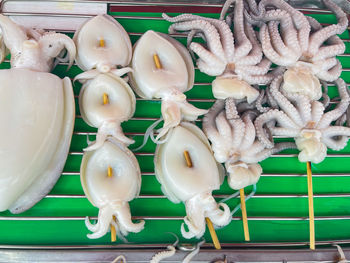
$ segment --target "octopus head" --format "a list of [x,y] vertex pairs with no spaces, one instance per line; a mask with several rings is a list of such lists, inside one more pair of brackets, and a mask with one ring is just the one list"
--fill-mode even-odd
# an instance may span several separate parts
[[282,88],[285,91],[291,93],[297,93],[305,95],[312,100],[319,100],[322,95],[322,91],[320,82],[317,77],[313,73],[311,67],[306,64],[310,63],[301,62],[297,62],[300,63],[293,67],[288,69],[284,74],[284,82]]
[[217,77],[212,83],[212,88],[213,94],[216,99],[225,99],[231,97],[235,99],[242,99],[246,98],[248,103],[251,103],[257,99],[259,95],[259,92],[248,84],[247,82],[236,77]]
[[295,140],[297,147],[298,148],[300,152],[298,156],[299,161],[302,162],[308,162],[319,163],[323,161],[327,154],[327,148],[325,144],[321,142],[321,132],[317,130],[313,130],[305,129],[301,131],[301,136],[296,138]]
[[262,167],[258,164],[248,164],[243,162],[239,162],[233,163],[227,162],[225,165],[226,169],[229,174],[228,179],[228,183],[231,188],[237,190],[244,188],[247,186],[252,185],[257,183],[259,179],[262,172]]

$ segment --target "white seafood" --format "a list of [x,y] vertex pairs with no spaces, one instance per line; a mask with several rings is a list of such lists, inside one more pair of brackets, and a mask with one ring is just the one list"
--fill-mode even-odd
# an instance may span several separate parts
[[67,49],[67,57],[58,59],[67,61],[71,66],[75,56],[75,46],[73,41],[65,35],[52,32],[47,33],[36,31],[36,35],[31,31],[18,26],[7,17],[0,15],[0,26],[2,31],[4,43],[11,53],[11,69],[0,70],[0,122],[4,124],[1,129],[0,136],[0,212],[8,209],[13,213],[19,213],[28,209],[44,197],[52,188],[60,176],[67,157],[73,130],[75,113],[74,96],[69,78],[60,79],[55,75],[48,73],[57,62],[56,57],[60,56],[62,50]]
[[125,66],[130,63],[132,52],[131,42],[127,33],[123,28],[113,17],[106,15],[99,15],[87,21],[81,27],[74,35],[74,39],[77,46],[77,55],[76,62],[81,69],[87,71],[78,75],[75,79],[83,83],[79,98],[80,111],[85,122],[91,126],[98,128],[96,142],[84,150],[92,150],[96,149],[102,145],[107,136],[112,136],[127,145],[135,142],[125,136],[120,126],[121,122],[128,120],[134,114],[136,102],[134,93],[126,82],[121,76],[129,72],[131,69]]
[[[163,99],[161,109],[164,120],[164,125],[157,138],[162,137],[170,128],[178,125],[181,120],[195,121],[199,115],[205,114],[208,110],[202,110],[195,107],[186,101],[186,97],[183,93],[191,89],[194,82],[194,66],[190,55],[186,49],[178,42],[167,35],[149,30],[137,42],[134,47],[134,52],[132,60],[132,67],[133,71],[130,75],[130,82],[132,87],[139,96],[146,99],[159,98]],[[154,60],[154,55],[158,56],[161,65],[158,69]]]
[[86,71],[94,69],[98,69],[102,72],[106,72],[110,69],[116,68],[116,65],[124,67],[128,65],[131,59],[132,53],[132,46],[128,34],[124,29],[113,17],[106,15],[99,15],[89,20],[81,26],[81,28],[77,30],[73,38],[77,47],[77,54],[76,61],[78,65],[82,70]]
[[[135,110],[136,102],[135,95],[127,83],[121,78],[110,73],[105,74],[100,74],[93,79],[86,82],[82,88],[79,97],[79,104],[81,115],[85,122],[91,126],[99,128],[96,138],[96,142],[84,150],[91,150],[96,149],[102,145],[108,135],[111,135],[120,141],[127,145],[133,143],[134,141],[125,136],[120,126],[120,123],[129,119],[133,116]],[[104,93],[108,98],[108,102],[104,104],[103,99]]]
[[[164,194],[174,203],[184,202],[186,207],[186,215],[183,219],[189,231],[186,231],[183,223],[181,227],[181,233],[186,238],[190,238],[194,237],[199,238],[205,233],[205,217],[208,217],[216,226],[226,226],[231,220],[230,212],[227,205],[223,203],[217,203],[211,194],[213,190],[219,189],[223,180],[224,172],[222,166],[215,161],[207,139],[201,130],[193,124],[183,122],[178,126],[169,131],[166,142],[157,146],[155,157],[155,173],[158,180],[161,184],[161,188]],[[189,167],[184,158],[184,150],[189,153],[192,163],[192,167]]]
[[[81,182],[85,193],[89,201],[95,206],[99,208],[98,222],[94,225],[90,223],[87,217],[85,222],[88,229],[94,233],[87,235],[92,239],[101,237],[106,234],[111,224],[125,236],[130,232],[140,232],[144,227],[144,221],[137,223],[133,223],[131,219],[130,207],[128,202],[139,195],[141,183],[141,175],[138,163],[132,152],[123,144],[112,138],[108,138],[98,150],[84,152],[80,170],[81,176]],[[112,170],[111,176],[108,175],[109,166]]]

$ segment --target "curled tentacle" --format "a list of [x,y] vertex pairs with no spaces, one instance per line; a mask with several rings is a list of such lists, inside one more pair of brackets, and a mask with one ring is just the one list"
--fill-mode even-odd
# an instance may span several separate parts
[[143,230],[145,222],[146,221],[142,220],[138,223],[133,223],[131,219],[130,207],[128,202],[124,202],[123,204],[116,209],[114,209],[115,213],[121,232],[126,233],[130,232],[137,233]]
[[112,136],[118,140],[119,141],[126,145],[134,144],[134,140],[131,139],[125,136],[123,132],[119,122],[113,121],[105,121],[98,129],[98,131],[96,135],[96,141],[83,150],[86,151],[90,151],[95,150],[101,147],[108,136]]
[[271,110],[257,117],[257,118],[254,123],[255,125],[258,139],[260,140],[262,144],[266,145],[267,148],[271,148],[273,147],[273,143],[268,137],[263,127],[265,124],[275,119],[280,126],[280,127],[292,129],[299,129],[298,125],[295,124],[284,112],[277,110]]
[[193,257],[199,253],[200,247],[201,245],[205,243],[205,242],[204,238],[203,240],[196,244],[196,248],[190,253],[186,256],[182,262],[183,263],[190,263]]
[[346,83],[341,79],[336,80],[336,84],[338,88],[338,92],[341,99],[341,100],[337,105],[335,109],[328,112],[323,115],[321,119],[318,123],[317,128],[322,129],[330,125],[332,121],[336,120],[343,115],[348,108],[350,101],[350,97],[348,93]]
[[168,258],[172,256],[176,253],[176,250],[174,246],[170,245],[166,247],[169,250],[159,252],[154,255],[151,260],[150,263],[158,263],[162,260],[166,258]]
[[322,141],[330,148],[334,150],[338,151],[344,148],[347,144],[347,142],[350,136],[350,128],[341,126],[331,126],[323,130],[322,135]]
[[91,225],[89,221],[88,223],[88,217],[85,221],[87,227],[93,231],[93,233],[87,235],[88,238],[93,239],[99,238],[105,235],[108,231],[110,227],[110,223],[112,220],[113,210],[109,208],[111,207],[106,206],[102,208],[100,208],[98,216],[98,221],[95,226]]

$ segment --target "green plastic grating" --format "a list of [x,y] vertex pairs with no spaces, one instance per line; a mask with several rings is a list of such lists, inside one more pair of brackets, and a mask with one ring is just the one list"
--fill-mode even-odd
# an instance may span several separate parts
[[[80,115],[77,100],[81,85],[75,82],[74,89],[76,100],[76,119],[72,143],[67,161],[61,177],[49,195],[29,210],[19,215],[13,215],[8,212],[0,213],[0,245],[62,245],[66,246],[83,245],[111,245],[109,233],[98,240],[91,240],[86,237],[88,231],[84,223],[85,216],[96,218],[98,210],[90,204],[85,197],[80,183],[79,170],[82,157],[82,148],[86,147],[87,134],[92,141],[97,130],[86,125]],[[264,172],[257,186],[257,194],[247,202],[250,235],[252,244],[271,245],[292,241],[295,245],[308,243],[309,233],[306,170],[306,164],[298,162],[295,151],[286,151],[261,162]],[[350,143],[346,148],[339,152],[328,151],[328,157],[320,164],[312,164],[313,176],[316,241],[342,240],[350,243]],[[168,244],[173,238],[164,232],[172,231],[181,237],[180,228],[185,211],[184,204],[173,204],[165,198],[154,175],[153,164],[155,145],[149,141],[142,151],[135,153],[142,171],[142,185],[140,197],[130,203],[133,218],[146,220],[145,229],[137,234],[129,234],[126,239],[137,248],[142,244]],[[152,7],[159,7],[157,12],[138,12],[143,7],[150,7],[142,3],[135,3],[130,8],[128,3],[116,3],[110,10],[123,10],[119,12],[110,11],[130,34],[133,43],[148,29],[166,33],[170,23],[162,20],[160,10],[175,10],[154,2]],[[137,98],[137,107],[134,117],[122,125],[125,133],[137,142],[130,148],[135,148],[142,143],[144,133],[148,126],[160,117],[160,101]],[[194,89],[186,93],[189,101],[199,108],[209,108],[214,100],[209,83],[214,79],[196,70]],[[217,230],[218,237],[224,246],[229,244],[244,245],[244,237],[240,212],[234,215],[234,219],[227,227]],[[350,40],[348,31],[340,35],[346,42],[347,54],[339,57],[344,68],[341,77],[350,84]],[[310,15],[322,23],[335,23],[337,19],[331,14],[317,10],[307,9]],[[68,76],[72,78],[82,72],[75,64],[67,73],[65,65],[58,65],[53,72],[61,77]],[[233,192],[225,182],[219,191],[213,192],[218,201]],[[185,35],[177,34],[175,38],[185,44],[186,40]],[[337,95],[335,87],[329,87],[329,93],[332,98]],[[218,17],[217,13],[200,13],[201,16]],[[229,202],[231,209],[239,202],[238,198]],[[8,59],[0,68],[10,68]],[[200,3],[197,7],[211,7],[207,4]],[[209,233],[205,233],[205,240],[211,240]],[[248,193],[253,189],[249,187],[244,190]],[[196,122],[201,127],[201,119]],[[138,11],[125,11],[134,8]],[[71,36],[72,32],[64,32]],[[174,16],[179,13],[169,13]],[[123,243],[118,239],[117,244]]]

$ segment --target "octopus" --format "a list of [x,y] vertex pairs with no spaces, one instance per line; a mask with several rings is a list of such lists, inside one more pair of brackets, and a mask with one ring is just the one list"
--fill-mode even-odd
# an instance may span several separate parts
[[149,30],[135,43],[132,61],[132,66],[133,70],[130,74],[130,83],[136,93],[141,97],[147,99],[157,98],[162,100],[161,109],[162,117],[164,120],[164,124],[156,138],[156,142],[167,133],[172,128],[177,126],[182,120],[189,121],[195,121],[201,115],[207,113],[207,110],[199,109],[187,102],[185,92],[189,90],[193,87],[194,79],[194,66],[190,55],[186,49],[179,42],[165,34]]
[[[168,199],[174,203],[184,202],[186,209],[186,215],[181,226],[181,233],[184,238],[199,238],[205,233],[205,218],[208,217],[215,226],[226,226],[231,220],[231,215],[228,206],[224,203],[217,203],[211,194],[213,190],[219,189],[223,181],[224,171],[222,166],[215,161],[208,141],[204,134],[196,125],[187,122],[183,122],[170,130],[167,136],[166,142],[157,145],[154,162],[156,178],[160,182],[162,191]],[[186,224],[188,230],[184,229]]]
[[116,20],[107,15],[99,15],[87,21],[81,27],[75,34],[73,38],[77,47],[77,56],[76,60],[77,64],[84,71],[74,79],[84,83],[79,95],[79,105],[81,114],[84,121],[91,126],[98,128],[95,143],[84,150],[94,150],[102,146],[107,137],[111,136],[128,145],[134,142],[134,141],[125,136],[120,125],[132,117],[135,111],[136,101],[135,95],[126,80],[121,77],[132,70],[126,66],[130,63],[132,53],[130,40],[128,34]]
[[[273,74],[267,74],[270,68],[271,62],[263,56],[262,50],[252,25],[248,23],[244,16],[244,5],[243,0],[236,0],[234,6],[234,11],[233,15],[234,29],[232,33],[230,26],[225,21],[211,18],[207,18],[190,14],[184,14],[174,17],[170,17],[163,13],[163,18],[168,21],[174,23],[169,28],[169,33],[175,33],[181,31],[188,31],[188,47],[192,52],[198,56],[196,63],[200,71],[210,76],[217,76],[212,83],[212,89],[214,97],[218,99],[224,99],[231,97],[238,99],[246,98],[249,103],[253,102],[258,96],[259,92],[254,88],[249,85],[254,84],[265,84],[271,81]],[[199,34],[206,41],[206,47],[200,44],[192,41],[194,35]],[[232,1],[228,1],[223,9],[221,16],[223,18],[228,6]]]
[[273,148],[274,144],[269,137],[264,126],[269,124],[269,131],[274,135],[295,138],[296,145],[300,152],[298,156],[299,161],[306,162],[321,163],[327,154],[327,147],[337,151],[343,149],[347,144],[348,139],[350,135],[350,128],[339,125],[333,125],[333,122],[337,121],[348,109],[350,98],[346,84],[343,80],[339,78],[334,82],[338,89],[340,101],[334,109],[326,111],[323,102],[312,100],[307,95],[289,92],[282,90],[281,85],[283,85],[283,76],[279,75],[271,84],[269,88],[270,92],[280,109],[272,109],[258,116],[255,121],[256,132],[260,142],[268,148]]
[[203,129],[208,138],[211,142],[215,158],[219,163],[225,163],[225,168],[229,175],[228,182],[231,188],[236,190],[241,189],[249,185],[256,184],[259,179],[262,172],[262,168],[258,163],[269,157],[273,154],[288,148],[295,148],[294,143],[275,143],[273,148],[269,148],[258,140],[256,136],[256,131],[253,122],[258,115],[258,111],[248,110],[240,114],[237,109],[233,98],[227,98],[229,99],[216,101],[207,115],[205,115],[203,122]]
[[[332,11],[338,19],[338,23],[322,27],[320,23],[311,17],[304,16],[301,12],[297,11],[283,0],[263,0],[259,2],[258,7],[250,0],[250,12],[245,11],[245,15],[250,22],[260,26],[259,35],[264,55],[275,64],[287,69],[284,74],[284,83],[282,88],[288,92],[307,93],[310,98],[317,100],[321,97],[322,93],[321,85],[319,79],[330,82],[335,81],[339,78],[342,68],[340,63],[336,56],[344,53],[345,46],[342,40],[337,36],[346,30],[348,23],[346,14],[343,10],[330,0],[323,0],[324,5]],[[272,6],[275,9],[267,9]]]
[[60,61],[68,62],[69,68],[74,61],[76,50],[74,43],[68,36],[53,32],[47,32],[22,27],[16,24],[7,17],[0,14],[0,25],[2,33],[1,50],[1,59],[5,57],[7,50],[11,52],[11,69],[0,69],[1,84],[0,89],[0,120],[3,124],[0,138],[0,212],[8,209],[13,213],[20,213],[30,208],[44,197],[52,188],[61,175],[68,153],[73,131],[75,112],[74,96],[70,79],[66,77],[63,80],[48,72]]

